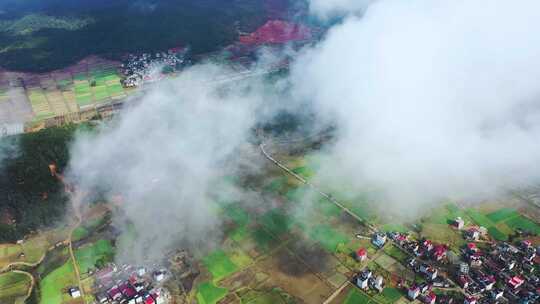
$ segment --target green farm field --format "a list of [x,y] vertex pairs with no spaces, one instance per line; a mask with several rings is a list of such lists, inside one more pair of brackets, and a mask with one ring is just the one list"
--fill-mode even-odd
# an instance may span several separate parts
[[238,270],[238,266],[234,264],[224,251],[220,249],[218,249],[209,254],[202,259],[203,264],[206,266],[213,277],[213,281],[216,282],[230,275]]
[[31,284],[31,279],[27,275],[19,273],[12,272],[8,272],[0,275],[0,303],[5,304],[18,303],[22,304],[22,300],[26,295]]
[[205,282],[207,283],[200,284],[197,289],[197,294],[196,296],[199,304],[215,304],[220,300],[227,295],[228,291],[226,288],[221,288],[216,286],[210,282]]

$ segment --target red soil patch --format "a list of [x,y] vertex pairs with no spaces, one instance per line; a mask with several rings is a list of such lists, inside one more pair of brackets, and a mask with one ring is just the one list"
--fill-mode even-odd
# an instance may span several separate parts
[[248,35],[242,36],[239,39],[241,43],[250,45],[257,44],[281,44],[293,41],[298,41],[310,39],[312,35],[311,29],[303,25],[279,20],[273,20],[269,21],[254,32]]

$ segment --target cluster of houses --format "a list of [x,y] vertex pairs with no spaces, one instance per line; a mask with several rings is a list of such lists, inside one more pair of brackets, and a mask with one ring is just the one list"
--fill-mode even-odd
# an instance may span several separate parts
[[391,232],[387,234],[394,242],[397,245],[409,253],[409,254],[418,258],[440,262],[444,260],[447,256],[448,250],[448,246],[444,244],[436,244],[428,239],[414,240],[410,240],[406,234],[398,232]]
[[492,301],[505,300],[511,303],[538,303],[540,299],[540,279],[537,275],[540,262],[539,252],[540,248],[534,248],[529,240],[523,240],[516,244],[511,244],[504,242],[493,244],[486,249],[482,250],[474,243],[468,243],[461,251],[463,257],[467,264],[460,267],[457,276],[457,283],[468,293],[467,304],[473,304],[482,299],[488,299]]
[[99,271],[95,274],[96,280],[96,288],[98,291],[95,295],[97,303],[104,304],[162,304],[167,303],[168,294],[165,289],[158,287],[167,277],[167,271],[164,269],[149,271],[144,267],[136,267],[129,265],[125,265],[119,270],[113,263],[107,267]]
[[164,73],[177,71],[185,66],[188,61],[186,59],[187,49],[183,48],[174,48],[176,49],[171,49],[166,52],[158,52],[154,54],[145,53],[138,55],[129,54],[124,62],[120,67],[120,70],[124,78],[122,81],[123,87],[135,87],[147,82],[154,82],[164,77]]
[[383,277],[379,275],[379,276],[375,277],[372,271],[367,268],[365,268],[365,269],[358,273],[354,280],[355,280],[356,285],[360,288],[364,290],[373,289],[380,293],[381,292],[383,291],[384,287],[384,281]]

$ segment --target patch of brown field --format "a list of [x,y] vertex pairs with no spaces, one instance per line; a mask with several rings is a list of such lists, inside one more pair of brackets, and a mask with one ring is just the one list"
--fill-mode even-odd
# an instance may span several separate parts
[[335,268],[341,263],[334,256],[330,254],[317,244],[311,244],[300,241],[296,241],[294,242],[290,242],[287,246],[292,252],[308,266],[311,271],[321,274],[327,278],[335,274]]
[[269,280],[265,283],[269,288],[274,287],[278,287],[284,290],[292,296],[299,299],[305,303],[322,303],[332,292],[332,288],[307,269],[305,265],[290,253],[285,247],[281,249],[258,264],[257,268],[270,274]]
[[221,304],[225,304],[240,303],[240,299],[234,294],[230,293],[224,298],[218,302],[216,303]]
[[220,282],[220,286],[227,288],[232,291],[236,291],[243,288],[247,288],[254,289],[263,283],[268,279],[268,275],[262,272],[256,273],[251,269],[247,269],[237,273],[225,279]]
[[330,303],[331,304],[340,304],[344,303],[347,297],[347,296],[351,289],[356,288],[356,287],[351,284],[348,284],[347,287],[346,287],[340,291]]

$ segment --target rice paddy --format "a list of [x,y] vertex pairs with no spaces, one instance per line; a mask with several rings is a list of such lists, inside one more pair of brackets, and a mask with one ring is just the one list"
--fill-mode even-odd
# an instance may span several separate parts
[[199,285],[197,289],[197,296],[198,303],[203,304],[212,304],[216,303],[227,295],[228,291],[226,288],[222,288],[215,286],[212,282],[207,282]]
[[238,270],[238,267],[231,260],[223,250],[219,249],[209,254],[202,259],[203,264],[204,264],[212,275],[214,283],[224,278]]

